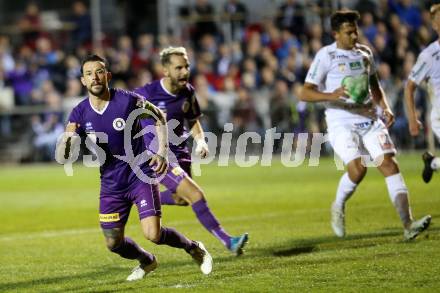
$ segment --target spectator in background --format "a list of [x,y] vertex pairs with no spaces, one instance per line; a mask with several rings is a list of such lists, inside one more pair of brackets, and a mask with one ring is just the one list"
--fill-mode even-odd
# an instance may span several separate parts
[[[274,92],[270,98],[270,114],[271,128],[276,127],[276,131],[283,133],[288,133],[292,132],[292,119],[291,107],[289,101],[289,90],[288,86],[286,82],[282,80],[277,80],[275,84]],[[274,141],[274,151],[281,151],[281,145],[282,139]]]
[[370,44],[372,44],[376,36],[378,31],[375,23],[374,20],[372,13],[368,12],[364,12],[366,13],[361,14],[361,24],[360,28],[365,36],[368,40]]
[[47,107],[47,112],[40,115],[33,115],[31,118],[31,124],[34,136],[33,139],[33,147],[36,149],[32,152],[35,160],[40,161],[52,161],[54,156],[57,140],[60,135],[64,132],[64,124],[62,118],[63,116],[61,106],[61,97],[55,90],[51,81],[47,81],[43,86],[41,91],[42,103]]
[[244,30],[247,22],[247,8],[244,4],[237,0],[228,0],[224,5],[224,11],[229,19],[232,40],[239,41],[243,39]]
[[200,44],[200,40],[206,35],[210,35],[215,37],[216,39],[220,37],[220,32],[217,26],[215,18],[215,10],[213,6],[206,0],[196,0],[194,7],[190,10],[189,14],[194,20],[194,31],[192,36],[194,45],[197,46]]
[[241,86],[237,91],[237,100],[234,105],[232,109],[232,120],[234,127],[234,131],[235,137],[245,132],[258,130],[257,118],[256,113],[254,102],[246,89]]
[[304,16],[304,9],[302,5],[295,0],[288,0],[279,7],[277,17],[277,26],[281,29],[288,29],[290,32],[298,37],[304,33],[305,29],[304,25],[305,21]]
[[422,23],[421,14],[419,8],[414,4],[412,0],[398,0],[400,1],[392,0],[388,0],[389,8],[390,6],[390,11],[397,14],[402,22],[409,26],[411,31],[417,31]]
[[32,47],[30,48],[35,48],[35,42],[41,34],[42,28],[40,13],[40,10],[38,6],[35,2],[29,2],[25,9],[25,13],[18,23],[18,26],[22,33],[25,45]]
[[64,132],[64,127],[62,119],[60,117],[59,113],[49,113],[42,115],[36,115],[32,116],[31,120],[32,124],[32,129],[34,134],[33,143],[34,150],[33,153],[33,159],[36,161],[43,161],[45,162],[52,161],[55,151],[57,140],[60,135]]
[[367,0],[363,0],[361,1],[357,1],[357,2],[354,8],[356,10],[362,15],[366,14],[364,13],[368,13],[372,14],[373,18],[377,18],[379,13],[378,12],[378,8],[377,1]]
[[141,68],[149,65],[151,56],[153,56],[155,52],[154,43],[154,36],[150,34],[141,34],[137,39],[137,47],[133,55],[132,60],[132,68],[134,72],[138,72]]
[[21,60],[17,60],[15,64],[15,68],[6,75],[7,80],[12,86],[14,91],[15,101],[15,105],[29,105],[31,101],[31,93],[33,88],[32,77],[31,73],[24,62]]
[[219,133],[222,129],[219,124],[217,116],[219,112],[219,107],[216,105],[211,96],[212,92],[206,79],[203,75],[197,75],[194,81],[194,86],[196,90],[196,94],[199,103],[200,109],[203,115],[199,119],[203,129],[207,132]]
[[0,67],[4,72],[8,72],[13,70],[15,66],[15,62],[11,52],[10,39],[6,36],[1,36],[0,34]]
[[89,46],[92,38],[92,34],[91,17],[87,7],[83,1],[75,1],[72,5],[72,10],[73,14],[69,20],[74,23],[74,29],[71,37],[72,43],[69,49],[73,50],[80,46]]

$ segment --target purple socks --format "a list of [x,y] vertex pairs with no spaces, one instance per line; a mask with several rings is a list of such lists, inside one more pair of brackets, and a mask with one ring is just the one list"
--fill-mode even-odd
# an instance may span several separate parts
[[220,225],[218,221],[212,213],[207,205],[207,202],[203,199],[193,203],[192,208],[198,219],[203,226],[218,239],[229,249],[230,244],[230,240],[231,236],[224,231]]
[[146,251],[135,243],[131,238],[127,237],[125,237],[123,241],[118,247],[111,249],[111,251],[119,255],[124,258],[129,259],[136,259],[140,261],[142,263],[146,263],[148,264],[153,262],[154,258],[154,256],[150,253]]
[[177,231],[175,229],[166,227],[162,227],[161,229],[161,233],[160,240],[155,244],[162,245],[167,245],[172,247],[185,249],[188,253],[196,245],[194,241],[190,240],[183,235]]

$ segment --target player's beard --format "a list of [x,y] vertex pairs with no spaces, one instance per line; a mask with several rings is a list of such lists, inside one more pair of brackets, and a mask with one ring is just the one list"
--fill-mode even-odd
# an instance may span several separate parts
[[89,88],[89,92],[95,96],[100,96],[104,93],[105,89],[105,86],[101,85],[100,86],[99,84],[100,88],[95,90],[94,87],[95,86],[97,85],[94,85]]
[[177,79],[172,79],[172,83],[174,88],[178,89],[179,91],[186,87],[187,82],[188,84],[188,80],[187,78],[185,79],[179,79],[175,78]]

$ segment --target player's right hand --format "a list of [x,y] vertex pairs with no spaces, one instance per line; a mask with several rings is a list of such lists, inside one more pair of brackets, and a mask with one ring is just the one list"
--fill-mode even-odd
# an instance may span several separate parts
[[70,122],[67,125],[64,133],[63,140],[65,142],[75,134],[77,129],[79,126],[79,124]]
[[333,91],[330,100],[341,100],[341,99],[345,101],[349,99],[350,97],[349,93],[346,87],[345,86],[341,86]]
[[411,136],[418,136],[421,129],[423,129],[422,123],[417,119],[416,120],[410,121],[409,122],[409,131]]
[[157,154],[153,154],[153,155],[150,161],[149,166],[152,167],[152,170],[157,173],[160,174],[164,173],[167,171],[168,165],[168,160],[166,156],[164,156]]

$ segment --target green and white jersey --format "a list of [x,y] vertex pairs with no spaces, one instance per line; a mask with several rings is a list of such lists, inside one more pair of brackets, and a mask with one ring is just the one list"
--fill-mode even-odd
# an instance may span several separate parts
[[352,50],[345,50],[337,48],[336,41],[332,44],[324,47],[320,49],[315,57],[307,74],[305,82],[317,85],[319,90],[326,93],[330,93],[343,85],[345,85],[350,94],[350,99],[331,102],[326,102],[326,116],[328,120],[343,119],[358,120],[373,119],[377,119],[375,108],[372,101],[369,82],[370,78],[376,71],[372,51],[367,47],[358,43]]
[[411,72],[408,78],[419,85],[423,80],[428,80],[430,86],[431,86],[434,96],[432,101],[434,109],[440,109],[440,45],[439,40],[437,40],[424,49],[419,55],[416,63],[413,67]]

